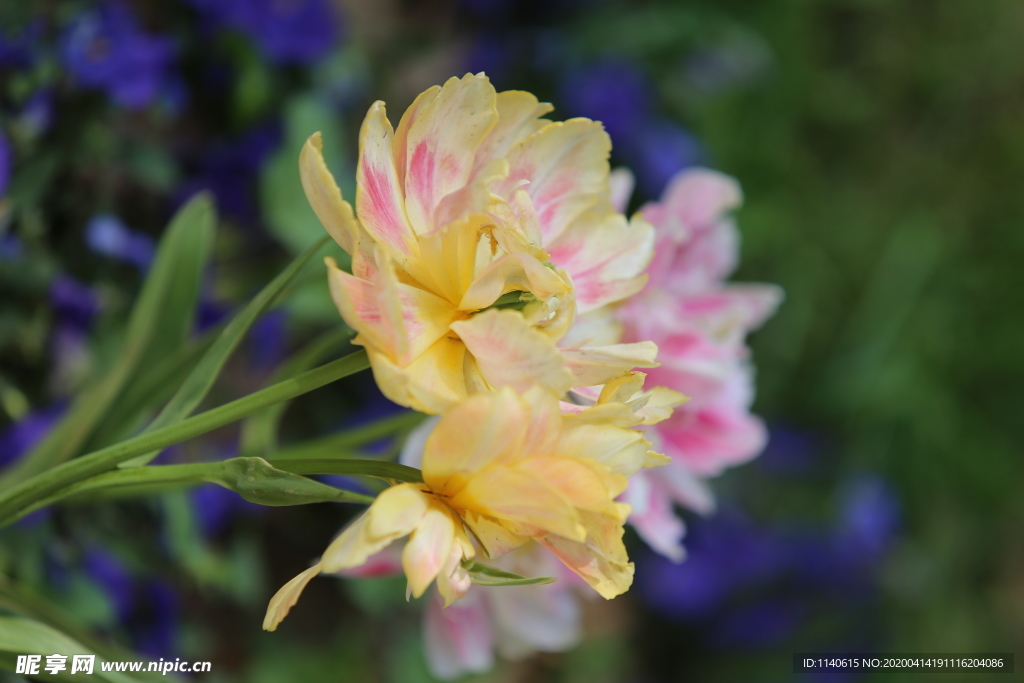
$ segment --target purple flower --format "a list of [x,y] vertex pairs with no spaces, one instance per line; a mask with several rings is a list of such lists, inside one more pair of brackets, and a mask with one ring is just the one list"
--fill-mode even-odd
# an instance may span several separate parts
[[154,257],[155,249],[154,242],[149,236],[131,231],[118,217],[108,214],[102,214],[93,217],[86,226],[86,242],[94,252],[132,264],[141,270],[146,270]]
[[135,649],[152,659],[173,657],[176,651],[179,604],[180,598],[174,589],[165,581],[152,580],[143,586],[139,594],[140,599],[129,625],[129,630],[133,637]]
[[35,60],[35,53],[34,49],[39,43],[43,28],[41,20],[35,19],[25,25],[10,32],[4,31],[0,32],[0,68],[23,68],[31,66]]
[[85,572],[93,581],[99,585],[107,596],[112,606],[114,614],[119,622],[123,622],[128,619],[131,614],[134,604],[134,582],[128,570],[120,560],[104,549],[96,547],[87,551],[84,557],[83,567]]
[[93,319],[99,308],[96,295],[91,288],[64,274],[60,274],[52,282],[50,288],[50,302],[60,324],[69,326],[79,332],[84,332],[90,330]]
[[191,4],[211,21],[237,30],[253,39],[270,61],[280,64],[310,64],[326,56],[338,40],[339,29],[338,20],[332,8],[326,0],[190,0]]
[[696,137],[681,126],[666,119],[652,119],[636,130],[634,135],[626,140],[621,157],[636,172],[638,187],[651,197],[660,196],[668,182],[676,173],[686,168],[701,164],[704,157],[703,149]]
[[280,125],[275,122],[255,127],[238,139],[217,142],[204,151],[203,157],[197,163],[198,171],[175,192],[175,199],[181,203],[201,191],[206,190],[212,192],[216,198],[219,211],[246,225],[258,223],[259,211],[255,201],[258,176],[265,159],[279,147],[282,137]]
[[39,88],[28,100],[23,107],[19,115],[20,120],[28,131],[35,137],[48,131],[52,123],[53,117],[53,91],[49,88]]
[[277,309],[262,316],[253,326],[248,337],[249,345],[253,362],[258,368],[269,368],[274,366],[282,361],[287,351],[288,334],[287,325],[287,311],[283,309]]
[[839,526],[837,535],[849,554],[857,556],[869,562],[879,559],[889,547],[900,526],[901,510],[898,498],[889,483],[876,474],[862,474],[850,479],[840,496]]
[[34,447],[54,426],[64,410],[64,406],[55,406],[32,412],[0,433],[0,465],[7,465],[15,461]]
[[116,0],[111,0],[79,15],[66,30],[61,40],[61,52],[65,66],[78,83],[86,87],[103,90],[117,105],[130,109],[140,109],[152,103],[168,83],[170,63],[174,53],[173,45],[168,39],[142,32],[127,6]]
[[207,538],[215,537],[224,531],[235,517],[241,513],[255,514],[263,512],[264,507],[247,501],[236,493],[217,485],[210,484],[197,487],[191,491],[190,495],[196,515],[197,524],[202,535]]

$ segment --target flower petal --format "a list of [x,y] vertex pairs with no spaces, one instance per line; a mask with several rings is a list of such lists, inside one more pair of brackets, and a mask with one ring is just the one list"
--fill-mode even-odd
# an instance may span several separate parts
[[357,171],[356,205],[360,222],[370,235],[406,270],[414,271],[414,262],[419,259],[416,237],[405,213],[405,200],[397,173],[392,148],[393,130],[386,116],[384,102],[377,101],[371,107],[363,123],[360,135],[360,153]]
[[610,139],[600,123],[580,118],[562,122],[550,123],[512,147],[506,156],[510,166],[508,178],[493,184],[494,193],[507,201],[511,200],[513,192],[521,186],[523,180],[529,181],[525,189],[533,201],[546,244],[554,240],[574,219],[607,195],[608,158],[611,147]]
[[445,196],[467,185],[478,148],[497,122],[497,113],[495,107],[495,90],[486,77],[467,74],[461,79],[454,77],[448,80],[432,100],[424,104],[410,125],[406,149],[405,206],[411,225],[418,234],[427,234],[437,227],[433,223],[434,210]]
[[311,579],[321,573],[322,569],[321,563],[317,563],[287,582],[270,600],[263,624],[263,629],[267,631],[275,631],[277,627],[295,605],[304,589]]
[[354,250],[354,236],[357,228],[351,205],[343,200],[341,192],[322,155],[322,134],[318,132],[309,137],[300,152],[299,165],[300,177],[307,199],[322,224],[335,241],[348,253],[352,254]]
[[589,386],[606,383],[637,367],[651,368],[659,365],[655,360],[658,350],[654,343],[649,341],[626,344],[617,344],[608,346],[561,349],[567,364],[574,377],[572,386]]
[[455,543],[455,526],[451,514],[433,501],[427,508],[413,532],[403,551],[402,564],[409,583],[409,589],[413,597],[419,598],[436,578],[447,561]]
[[490,309],[478,314],[467,320],[455,322],[450,326],[460,337],[474,357],[479,372],[492,387],[510,386],[518,391],[524,391],[534,385],[548,386],[561,395],[573,385],[573,378],[559,350],[547,336],[530,326],[518,311]]
[[530,292],[543,301],[554,295],[563,294],[569,291],[571,286],[554,271],[532,256],[522,253],[502,255],[480,272],[459,303],[459,309],[466,311],[479,310],[491,305],[498,298],[504,294],[515,291]]

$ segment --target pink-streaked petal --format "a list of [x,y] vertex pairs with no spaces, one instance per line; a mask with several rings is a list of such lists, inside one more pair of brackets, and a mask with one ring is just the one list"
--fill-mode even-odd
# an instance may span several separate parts
[[642,289],[647,280],[644,270],[652,258],[654,246],[654,227],[638,216],[628,223],[622,215],[610,212],[600,214],[596,210],[586,212],[573,222],[555,240],[544,243],[552,261],[571,275],[576,289],[578,311],[584,313],[631,296]]
[[402,553],[402,562],[412,596],[417,598],[421,596],[438,575],[446,563],[455,541],[455,525],[450,514],[437,503],[429,507],[412,533]]
[[[686,557],[682,542],[685,532],[685,524],[675,513],[672,508],[672,499],[652,478],[652,472],[642,471],[630,479],[629,489],[623,497],[633,504],[634,510],[629,519],[629,524],[633,526],[647,545],[660,554],[675,562],[680,562]],[[633,503],[635,498],[642,498],[640,503]]]
[[478,148],[496,124],[495,90],[486,77],[468,74],[461,79],[453,77],[447,81],[434,98],[422,106],[409,129],[406,156],[406,174],[404,180],[407,215],[416,233],[427,234],[437,227],[433,222],[434,210],[445,196],[467,185]]
[[460,316],[450,303],[424,290],[399,282],[393,271],[385,261],[374,282],[359,279],[340,270],[332,260],[327,259],[331,295],[347,323],[361,334],[380,350],[390,355],[397,364],[406,366],[446,334],[451,323]]
[[509,386],[523,392],[534,385],[547,386],[560,395],[573,386],[573,376],[567,367],[561,352],[550,338],[530,326],[518,311],[490,309],[478,314],[467,320],[453,323],[451,327],[460,337],[474,358],[480,374],[493,387]]
[[607,195],[608,158],[611,147],[610,139],[600,124],[586,119],[572,119],[563,123],[550,123],[511,148],[506,156],[510,165],[508,178],[495,183],[492,189],[499,197],[509,200],[525,179],[530,183],[523,188],[528,193],[536,210],[545,243],[552,241],[578,216]]
[[511,146],[527,137],[549,123],[539,118],[553,109],[549,103],[540,103],[533,94],[522,91],[506,91],[497,94],[495,103],[498,115],[497,123],[480,147],[474,167],[474,178],[489,160],[505,156]]
[[439,595],[431,597],[424,611],[423,635],[424,639],[424,650],[429,670],[433,676],[442,680],[453,680],[466,674],[487,672],[494,664],[493,652],[494,644],[489,617],[479,591],[473,591],[458,603],[445,608]]

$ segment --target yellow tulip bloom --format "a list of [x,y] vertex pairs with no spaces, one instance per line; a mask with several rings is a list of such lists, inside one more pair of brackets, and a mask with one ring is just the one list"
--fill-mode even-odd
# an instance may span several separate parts
[[[604,597],[610,599],[628,590],[634,572],[622,540],[623,526],[631,507],[615,500],[626,488],[629,478],[643,467],[661,464],[665,456],[651,452],[642,432],[629,428],[644,421],[630,406],[615,410],[610,391],[604,402],[574,414],[563,414],[556,394],[538,386],[520,394],[507,387],[497,391],[475,394],[444,414],[426,441],[422,458],[423,484],[401,484],[385,490],[366,511],[327,548],[320,562],[285,585],[272,600],[263,627],[272,631],[288,612],[309,580],[321,571],[334,572],[359,566],[398,538],[411,536],[401,556],[411,595],[418,597],[435,581],[448,604],[468,591],[471,579],[462,562],[475,556],[474,542],[488,558],[500,556],[532,540],[546,548]],[[639,387],[633,380],[625,391],[631,398]]]
[[573,325],[576,314],[599,309],[641,290],[653,246],[653,229],[639,217],[630,222],[612,208],[608,182],[610,141],[600,124],[586,119],[552,122],[539,118],[552,109],[524,91],[496,92],[485,76],[468,74],[421,93],[393,129],[381,101],[373,104],[362,126],[354,213],[323,161],[319,133],[310,137],[300,155],[300,173],[308,199],[327,231],[353,257],[350,274],[328,259],[330,290],[344,320],[358,332],[355,342],[366,347],[376,380],[384,394],[397,403],[430,413],[440,413],[471,394],[507,386],[521,392],[537,384],[562,394],[572,387],[602,384],[636,367],[653,367],[657,348],[652,342],[591,346],[588,339],[560,349],[559,344]]

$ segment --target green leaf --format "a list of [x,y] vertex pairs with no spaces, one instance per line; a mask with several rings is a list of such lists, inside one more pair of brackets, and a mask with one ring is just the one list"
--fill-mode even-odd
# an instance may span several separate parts
[[275,458],[267,460],[270,464],[283,470],[297,474],[333,474],[367,476],[393,481],[419,483],[423,481],[421,471],[415,468],[380,460],[360,459],[279,459]]
[[164,428],[140,435],[65,463],[6,490],[0,488],[0,526],[8,524],[23,516],[39,501],[75,483],[114,468],[120,463],[139,455],[185,441],[245,417],[280,401],[286,401],[369,367],[369,362],[365,350],[361,350],[298,376]]
[[[151,432],[181,421],[188,417],[207,394],[230,356],[241,342],[247,332],[258,319],[273,303],[312,256],[330,240],[329,236],[324,236],[295,260],[248,303],[230,322],[185,380],[171,400],[144,432]],[[160,451],[154,451],[122,463],[120,467],[138,467],[146,464],[158,455]]]
[[224,461],[216,482],[236,492],[247,501],[269,506],[286,506],[321,502],[344,501],[371,503],[373,498],[335,488],[293,473],[274,468],[266,460],[256,457],[243,457]]
[[[241,424],[240,451],[246,455],[266,456],[276,450],[279,424],[289,404],[283,401],[248,418]],[[270,381],[274,383],[289,378],[314,366],[347,343],[352,335],[352,330],[343,326],[339,326],[320,336],[281,365]]]
[[209,196],[199,195],[185,205],[173,218],[160,243],[158,253],[131,313],[123,345],[112,368],[92,386],[78,395],[67,414],[47,437],[3,477],[3,485],[8,486],[25,480],[77,455],[111,406],[140,368],[148,368],[183,345],[191,329],[203,272],[209,259],[214,234],[215,210]]
[[[41,664],[45,664],[45,656],[55,654],[68,655],[67,670],[63,675],[57,676],[56,680],[77,680],[76,676],[70,676],[71,654],[96,655],[93,651],[68,636],[53,628],[35,620],[20,617],[0,616],[0,650],[5,656],[0,656],[0,665],[13,671],[17,655],[35,654],[44,656]],[[94,668],[94,675],[111,683],[130,683],[138,679],[121,673],[101,671],[101,657],[97,657]],[[51,674],[42,674],[50,678]]]
[[553,583],[557,579],[550,577],[525,577],[476,562],[464,562],[463,566],[469,572],[472,583],[479,585],[496,586],[540,585]]

